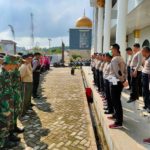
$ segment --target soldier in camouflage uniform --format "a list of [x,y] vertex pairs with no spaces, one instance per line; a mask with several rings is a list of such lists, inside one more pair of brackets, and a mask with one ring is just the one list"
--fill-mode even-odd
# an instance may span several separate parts
[[1,67],[0,72],[0,148],[11,148],[18,145],[17,140],[14,140],[16,141],[10,139],[10,130],[11,132],[14,128],[14,95],[14,90],[12,84],[12,73],[15,68],[16,68],[15,61],[13,61],[13,57],[9,56],[7,56],[6,58],[5,56],[3,67]]
[[22,111],[22,104],[21,89],[22,91],[21,86],[21,78],[20,73],[18,69],[20,64],[20,59],[21,58],[17,57],[18,64],[17,68],[13,71],[11,75],[12,75],[12,79],[11,83],[12,81],[13,92],[14,98],[13,96],[14,102],[14,132],[20,133],[24,132],[24,129],[21,129],[17,127],[17,120]]
[[17,56],[6,56],[5,59],[6,62],[12,64],[14,67],[14,69],[10,72],[11,80],[12,93],[13,97],[12,96],[13,100],[14,107],[13,112],[13,121],[12,119],[13,125],[13,129],[12,129],[8,132],[10,133],[9,137],[9,140],[16,142],[19,142],[20,140],[20,138],[16,137],[14,134],[14,132],[20,133],[24,132],[24,129],[21,129],[17,127],[17,121],[19,114],[21,114],[22,105],[21,92],[21,80],[20,73],[18,69],[21,62],[21,58]]

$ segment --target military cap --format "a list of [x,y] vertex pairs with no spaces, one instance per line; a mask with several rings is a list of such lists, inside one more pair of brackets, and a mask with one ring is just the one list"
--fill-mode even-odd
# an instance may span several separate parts
[[25,59],[29,57],[28,53],[27,55],[23,55],[22,58]]
[[20,57],[16,55],[17,56],[13,55],[8,55],[4,57],[4,63],[7,64],[20,64],[21,60],[21,58]]

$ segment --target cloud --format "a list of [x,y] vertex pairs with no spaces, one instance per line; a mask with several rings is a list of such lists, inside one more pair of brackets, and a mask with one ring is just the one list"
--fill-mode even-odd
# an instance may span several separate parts
[[[15,41],[17,42],[17,46],[22,47],[26,47],[27,49],[31,48],[31,38],[29,37],[16,37]],[[51,47],[61,46],[62,41],[66,44],[64,45],[69,45],[68,41],[69,42],[68,36],[63,36],[61,37],[57,37],[51,38]],[[49,43],[48,38],[44,37],[35,37],[35,46],[46,47],[48,48],[49,47]],[[13,40],[12,34],[11,34],[10,30],[6,30],[0,33],[0,40]]]
[[52,38],[57,41],[54,45],[58,42],[58,46],[59,44],[58,39],[61,39],[61,37],[65,37],[66,40],[68,36],[68,32],[69,28],[74,27],[76,19],[82,16],[84,8],[86,9],[86,13],[91,19],[92,17],[92,8],[90,8],[90,4],[89,0],[12,0],[4,0],[6,1],[1,0],[0,3],[0,9],[1,11],[0,20],[2,20],[0,26],[0,31],[2,35],[0,33],[0,38],[4,37],[7,35],[8,38],[11,38],[11,35],[8,30],[8,24],[9,24],[13,25],[15,32],[16,36],[16,40],[18,39],[19,43],[23,43],[24,39],[26,42],[25,41],[24,43],[29,43],[30,39],[31,31],[31,24],[30,13],[33,12],[34,16],[34,26],[35,28],[34,33],[37,41],[44,41],[38,43],[45,43],[45,46],[47,46],[46,42],[44,42],[47,38]]

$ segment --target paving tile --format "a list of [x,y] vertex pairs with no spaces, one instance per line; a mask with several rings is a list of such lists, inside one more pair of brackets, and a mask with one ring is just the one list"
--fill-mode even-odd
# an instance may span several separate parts
[[36,150],[85,150],[90,149],[90,139],[88,127],[89,125],[88,120],[86,120],[87,115],[84,106],[85,94],[82,87],[83,85],[81,74],[78,69],[75,76],[70,76],[70,68],[66,68],[64,69],[60,68],[58,69],[54,69],[41,77],[41,82],[39,90],[40,94],[43,98],[32,100],[35,105],[32,110],[28,111],[27,115],[20,119],[19,126],[25,126],[25,132],[23,135],[19,135],[21,138],[21,145],[12,150],[29,150],[27,149]]

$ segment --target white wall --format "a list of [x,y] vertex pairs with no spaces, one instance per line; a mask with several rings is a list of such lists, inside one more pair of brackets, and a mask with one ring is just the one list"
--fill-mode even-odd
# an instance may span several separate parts
[[[128,15],[130,13],[140,5],[144,0],[128,0]],[[112,9],[112,14],[111,27],[112,29],[115,25],[116,27],[117,21],[117,11],[116,13],[117,9],[117,2]],[[114,18],[114,14],[116,14],[116,18]]]
[[[150,26],[147,27],[142,29],[141,30],[141,34],[140,41],[141,47],[143,44],[143,43],[146,39],[149,40],[150,43]],[[133,33],[129,35],[128,36],[128,46],[132,47],[135,42],[134,34]]]

